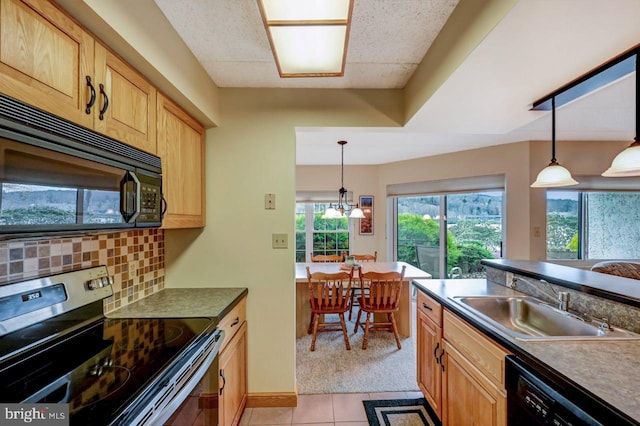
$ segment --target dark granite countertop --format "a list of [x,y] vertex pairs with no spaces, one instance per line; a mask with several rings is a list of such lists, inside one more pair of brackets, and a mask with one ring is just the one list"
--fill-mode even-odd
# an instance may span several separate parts
[[[483,333],[514,353],[528,359],[577,385],[578,389],[596,397],[637,422],[640,422],[640,394],[637,390],[640,382],[640,369],[637,364],[640,357],[640,341],[582,341],[520,341],[510,337],[450,299],[455,296],[514,295],[523,293],[481,279],[473,280],[434,280],[413,280],[414,285],[448,309],[469,322]],[[536,262],[531,262],[531,269],[537,269],[541,273],[549,273],[546,266],[535,267]],[[515,271],[522,274],[522,269]]]
[[105,315],[110,318],[188,318],[199,317],[210,318],[218,323],[248,292],[247,288],[166,288],[160,291]]

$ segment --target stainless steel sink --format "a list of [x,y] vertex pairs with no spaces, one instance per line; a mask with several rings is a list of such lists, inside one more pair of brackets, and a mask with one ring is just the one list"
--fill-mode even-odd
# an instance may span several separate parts
[[527,296],[460,296],[451,299],[459,303],[459,305],[483,318],[507,334],[519,340],[590,340],[613,339],[619,340],[640,339],[640,335],[627,330],[607,326],[600,321],[587,321],[568,312],[559,310],[533,297]]

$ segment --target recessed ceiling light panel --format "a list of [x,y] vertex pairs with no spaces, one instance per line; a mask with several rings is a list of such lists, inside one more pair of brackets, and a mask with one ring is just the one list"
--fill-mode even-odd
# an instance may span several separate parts
[[280,77],[326,77],[343,75],[353,4],[353,0],[316,0],[310,1],[288,0],[257,0]]

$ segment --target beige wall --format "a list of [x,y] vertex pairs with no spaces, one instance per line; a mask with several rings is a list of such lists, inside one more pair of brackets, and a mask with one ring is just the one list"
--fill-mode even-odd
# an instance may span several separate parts
[[[354,220],[355,231],[353,235],[353,245],[350,252],[358,254],[378,252],[380,261],[385,259],[379,249],[381,245],[380,240],[385,238],[384,220],[383,213],[378,211],[378,203],[385,201],[378,198],[378,166],[344,166],[344,187],[355,196],[353,200],[357,203],[360,195],[374,195],[374,235],[360,235],[358,231],[359,220]],[[337,200],[341,174],[340,166],[296,166],[296,191],[333,191]],[[336,159],[340,156],[339,147],[336,140]]]
[[[398,113],[388,109],[402,103],[396,91],[363,92],[353,91],[220,89],[220,99],[223,106],[220,127],[207,131],[207,226],[201,230],[166,231],[166,287],[193,286],[211,287],[232,286],[248,287],[249,394],[295,391],[294,229],[295,189],[295,126],[337,126],[349,123],[360,126],[393,125],[393,116]],[[271,249],[271,233],[288,233],[290,247],[284,251]],[[264,210],[265,193],[276,193],[276,210]],[[339,178],[323,187],[338,190]]]
[[[354,250],[377,251],[382,258],[390,258],[391,254],[387,252],[386,205],[386,188],[388,184],[417,182],[499,174],[504,174],[506,181],[505,227],[504,256],[513,259],[546,260],[546,211],[545,190],[529,188],[538,172],[549,163],[551,146],[549,141],[534,141],[502,145],[376,166],[345,166],[345,186],[354,192],[355,197],[363,194],[362,190],[375,196],[375,236],[365,240],[361,237],[356,239]],[[563,143],[558,152],[558,160],[576,175],[598,175],[609,166],[614,156],[627,146],[630,142],[573,141]],[[317,190],[326,189],[326,182],[315,188],[313,182],[322,182],[321,177],[335,173],[336,168],[327,166],[297,166],[296,171],[296,190]],[[378,182],[374,191],[371,182]]]

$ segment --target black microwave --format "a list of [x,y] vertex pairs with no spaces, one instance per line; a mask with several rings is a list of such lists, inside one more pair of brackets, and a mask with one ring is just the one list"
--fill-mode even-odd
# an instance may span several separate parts
[[0,93],[0,239],[41,236],[52,234],[73,234],[82,231],[160,227],[166,207],[162,193],[162,175],[160,158],[30,106]]

